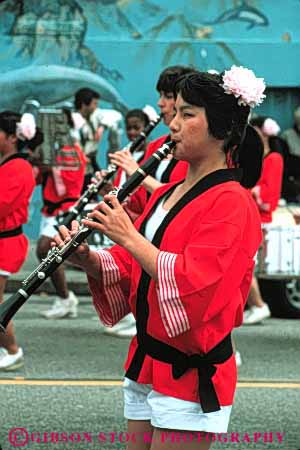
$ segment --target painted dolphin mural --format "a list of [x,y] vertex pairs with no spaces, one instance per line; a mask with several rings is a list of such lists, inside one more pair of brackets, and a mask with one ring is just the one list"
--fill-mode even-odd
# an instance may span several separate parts
[[237,21],[248,22],[248,26],[247,29],[251,29],[255,26],[267,26],[269,23],[268,18],[257,9],[247,4],[244,0],[239,7],[233,8],[226,11],[219,16],[219,17],[212,21],[205,22],[206,25],[219,24],[229,21]]
[[31,65],[24,68],[9,71],[4,73],[0,73],[0,109],[3,110],[7,109],[19,111],[25,100],[34,99],[38,101],[44,106],[53,105],[72,98],[77,90],[83,87],[88,87],[98,92],[103,100],[111,104],[116,109],[125,114],[128,109],[125,103],[115,88],[102,77],[92,72],[80,69],[56,65]]

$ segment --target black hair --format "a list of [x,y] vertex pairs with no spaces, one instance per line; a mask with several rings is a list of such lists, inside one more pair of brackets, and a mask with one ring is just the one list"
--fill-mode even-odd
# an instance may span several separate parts
[[186,74],[191,73],[197,70],[191,66],[176,65],[168,67],[162,71],[160,75],[156,85],[156,89],[158,92],[173,93],[174,91],[175,84],[178,78]]
[[77,110],[79,110],[83,104],[87,106],[91,103],[93,99],[99,99],[101,95],[97,92],[89,88],[82,88],[75,93],[75,98],[74,103],[76,111]]
[[139,109],[132,109],[127,112],[125,118],[125,123],[127,123],[128,119],[133,117],[136,118],[140,119],[144,124],[146,126],[149,124],[150,120],[148,116],[143,110]]
[[[21,114],[10,111],[4,111],[0,113],[0,129],[9,136],[17,134],[17,125],[21,120]],[[43,142],[43,133],[37,126],[35,135],[32,139],[28,140],[22,140],[18,138],[17,141],[17,150],[22,151],[26,147],[33,150],[39,145]]]
[[[281,138],[278,136],[274,135],[272,136],[268,136],[268,141],[270,149],[270,153],[275,152],[281,154],[283,157],[286,152],[286,146],[287,148],[285,141]],[[250,124],[254,127],[256,127],[262,130],[263,126],[265,122],[268,118],[267,116],[256,116],[250,119]]]
[[217,139],[224,140],[223,150],[235,167],[243,168],[243,172],[241,183],[244,187],[249,188],[254,187],[260,177],[262,165],[263,151],[263,144],[261,139],[253,127],[249,125],[248,118],[250,111],[250,107],[239,105],[238,100],[235,96],[226,94],[222,85],[222,74],[213,74],[205,72],[195,72],[180,77],[175,84],[174,93],[182,96],[183,100],[190,104],[205,108],[206,115],[209,133]]

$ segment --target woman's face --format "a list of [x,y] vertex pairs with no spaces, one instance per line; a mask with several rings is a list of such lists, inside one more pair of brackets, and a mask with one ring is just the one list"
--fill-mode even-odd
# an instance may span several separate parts
[[2,156],[12,151],[12,150],[16,150],[16,137],[12,135],[7,135],[4,131],[0,129],[0,153]]
[[170,124],[171,135],[171,139],[177,142],[174,156],[178,159],[189,161],[202,159],[205,155],[209,153],[209,149],[212,143],[215,139],[209,133],[208,128],[208,124],[204,108],[192,105],[184,101],[180,94],[178,94],[175,105],[176,114]]
[[131,117],[126,120],[126,133],[129,140],[132,141],[144,130],[145,126],[145,125],[144,121],[137,117]]
[[157,104],[160,109],[160,113],[163,114],[163,120],[165,124],[165,125],[169,126],[169,125],[173,118],[174,114],[175,99],[173,93],[169,92],[160,91],[159,93],[160,95],[159,99],[157,103]]

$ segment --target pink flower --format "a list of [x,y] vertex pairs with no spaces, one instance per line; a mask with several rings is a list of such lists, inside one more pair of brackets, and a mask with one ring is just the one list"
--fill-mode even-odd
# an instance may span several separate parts
[[29,113],[24,113],[21,118],[21,122],[17,123],[17,127],[16,134],[19,139],[24,141],[26,140],[30,140],[35,136],[36,132],[36,126],[35,119],[33,115]]
[[262,102],[265,97],[263,93],[266,87],[265,83],[263,78],[257,78],[252,70],[250,70],[241,66],[239,67],[233,65],[229,71],[225,71],[223,78],[223,87],[226,94],[231,94],[238,98],[238,104],[240,105],[254,107],[262,103]]
[[262,129],[262,132],[267,136],[276,136],[280,132],[280,128],[277,122],[274,120],[270,118],[267,118],[264,122]]

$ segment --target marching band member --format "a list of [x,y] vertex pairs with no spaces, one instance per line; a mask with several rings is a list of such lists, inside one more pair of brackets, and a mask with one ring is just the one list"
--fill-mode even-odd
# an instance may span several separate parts
[[[135,221],[142,213],[149,199],[150,193],[164,183],[172,181],[179,181],[184,179],[188,168],[186,161],[179,161],[170,154],[169,157],[162,161],[159,165],[153,177],[148,176],[134,194],[130,196],[127,204],[126,209],[132,220]],[[185,66],[172,66],[163,70],[159,77],[156,87],[159,95],[158,105],[165,125],[169,126],[174,114],[174,107],[175,103],[174,92],[175,83],[179,77],[187,73],[193,72],[195,69]],[[140,166],[129,152],[119,151],[109,155],[111,162],[115,164],[125,171],[128,177]],[[128,315],[112,328],[107,328],[104,333],[120,337],[133,337],[136,333],[135,321],[132,315]],[[144,158],[141,162],[147,159],[165,142],[169,139],[169,135],[166,134],[150,142],[147,147]],[[109,185],[104,191],[109,190]]]
[[[84,177],[86,162],[86,158],[76,140],[72,145],[65,145],[60,151],[57,157],[57,166],[53,167],[49,167],[35,168],[36,182],[42,185],[43,204],[39,238],[36,251],[37,257],[41,260],[46,257],[51,245],[52,237],[57,234],[57,215],[67,213],[70,207],[74,205],[80,196],[84,181]],[[56,291],[56,297],[52,306],[48,309],[39,313],[46,319],[77,318],[77,310],[78,300],[74,293],[68,289],[64,268],[61,265],[50,277]]]
[[[251,119],[251,123],[255,128],[262,140],[264,148],[264,154],[262,171],[261,176],[256,186],[252,189],[252,193],[259,209],[262,224],[272,223],[272,214],[277,208],[281,193],[283,176],[284,164],[280,139],[277,136],[281,129],[275,120],[267,117],[260,116]],[[256,277],[253,276],[251,287],[247,303],[249,308],[244,314],[244,324],[249,325],[258,323],[265,319],[269,318],[271,314],[268,304],[263,301]]]
[[[133,109],[127,112],[125,119],[125,128],[128,140],[132,142],[136,139],[145,128],[149,124],[150,118],[147,113],[148,109],[145,107],[146,112],[140,109]],[[130,155],[130,161],[132,157],[138,165],[144,158],[147,145],[147,141],[145,140],[141,147],[136,149],[132,155],[128,150],[124,150],[124,152],[128,152]],[[120,188],[127,178],[127,174],[125,170],[119,167],[115,177],[113,185]]]
[[[127,209],[133,219],[136,219],[143,211],[149,198],[149,194],[164,183],[175,181],[179,181],[184,179],[187,171],[187,163],[184,161],[179,161],[170,154],[169,157],[162,161],[153,177],[149,176],[143,181],[142,185],[130,198],[128,202]],[[168,127],[174,115],[174,107],[175,103],[174,92],[174,87],[177,80],[182,75],[195,71],[193,67],[182,66],[170,66],[162,71],[157,82],[156,89],[159,94],[159,99],[157,104],[163,117],[163,122]],[[109,155],[111,162],[117,165],[125,170],[128,176],[132,175],[139,166],[134,160],[130,154],[120,151]],[[144,160],[148,159],[160,146],[169,139],[169,135],[166,134],[149,143],[145,155]]]
[[[176,449],[209,449],[210,439],[185,441],[184,430],[196,433],[221,433],[227,431],[236,383],[236,365],[232,349],[231,334],[234,327],[241,325],[244,305],[249,291],[254,265],[254,257],[261,240],[260,218],[254,201],[248,189],[256,184],[260,174],[262,159],[262,146],[256,131],[248,124],[249,108],[261,103],[265,84],[246,68],[233,66],[230,70],[218,75],[201,72],[184,75],[176,85],[176,114],[170,124],[171,139],[177,143],[174,158],[189,164],[185,181],[166,184],[154,192],[140,218],[134,225],[114,195],[107,195],[104,202],[100,202],[89,217],[98,221],[82,220],[84,225],[102,232],[118,244],[110,249],[92,252],[85,243],[69,258],[86,271],[96,310],[105,325],[112,326],[131,310],[137,319],[137,337],[133,338],[129,349],[124,386],[125,416],[128,420],[128,431],[142,438],[128,444],[128,450],[169,449],[175,444],[164,442],[162,437],[166,429],[176,431],[183,439],[176,443]],[[63,226],[55,239],[56,245],[62,246],[77,231],[79,224],[73,221],[72,232]],[[154,431],[151,445],[143,441],[143,433]]]
[[[28,250],[28,241],[22,230],[22,225],[26,223],[28,218],[29,203],[35,186],[35,182],[31,164],[25,160],[25,154],[20,152],[30,143],[32,149],[43,141],[42,134],[36,127],[34,117],[30,114],[21,115],[10,111],[0,112],[0,304],[4,301],[4,291],[9,276],[19,271],[26,258]],[[12,321],[8,325],[6,334],[0,334],[0,370],[13,370],[23,366],[23,350],[17,344]]]

